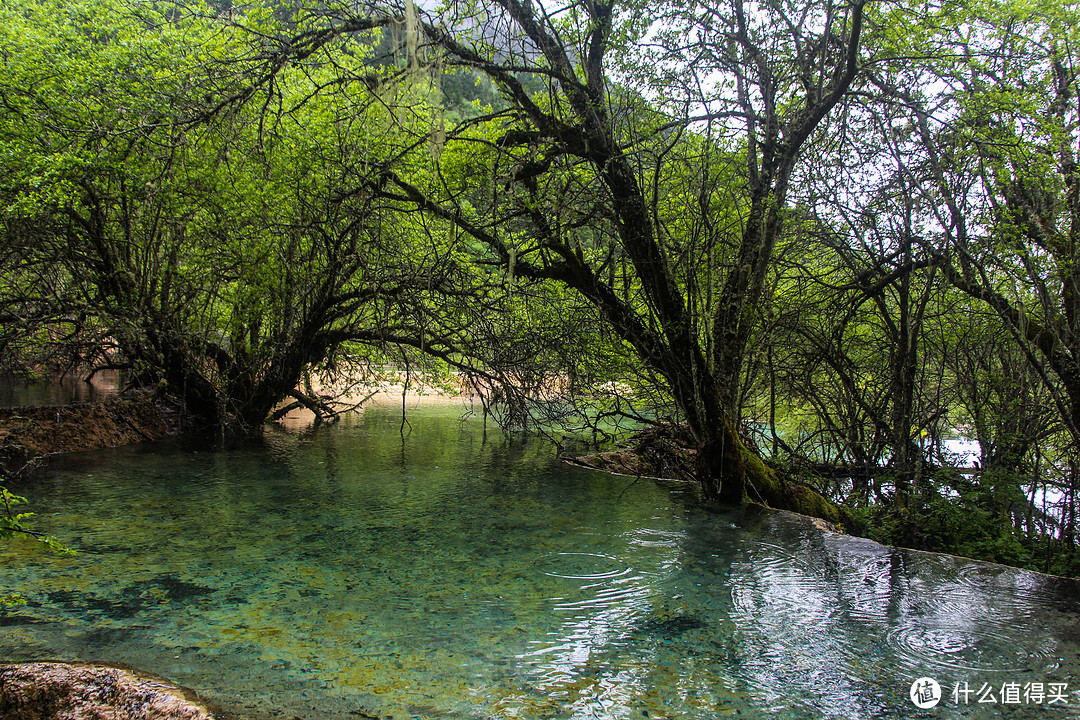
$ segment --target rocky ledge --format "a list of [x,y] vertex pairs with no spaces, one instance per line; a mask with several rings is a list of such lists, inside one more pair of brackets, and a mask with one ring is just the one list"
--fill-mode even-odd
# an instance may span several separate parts
[[193,693],[163,679],[126,668],[76,663],[35,663],[0,666],[0,718],[7,720],[225,720],[226,716],[214,713],[198,700]]

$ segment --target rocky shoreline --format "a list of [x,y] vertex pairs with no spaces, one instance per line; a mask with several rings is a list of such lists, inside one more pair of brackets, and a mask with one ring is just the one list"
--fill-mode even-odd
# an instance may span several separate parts
[[[193,692],[164,679],[128,667],[85,663],[33,662],[0,666],[0,718],[7,720],[235,720],[235,716],[208,708]],[[41,465],[50,454],[91,450],[157,439],[176,431],[175,414],[150,392],[132,392],[102,401],[50,406],[25,406],[0,408],[0,480],[21,475]]]
[[168,680],[126,667],[83,663],[33,662],[0,666],[0,716],[6,720],[237,720],[234,716],[212,710],[200,700],[195,692],[177,685]]

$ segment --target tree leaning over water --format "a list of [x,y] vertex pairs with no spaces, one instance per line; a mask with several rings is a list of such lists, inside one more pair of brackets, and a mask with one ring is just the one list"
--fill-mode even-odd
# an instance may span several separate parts
[[[479,267],[497,265],[522,282],[562,284],[588,301],[636,358],[654,373],[674,401],[696,442],[698,478],[709,495],[736,503],[748,496],[779,505],[791,504],[776,477],[740,439],[734,402],[746,346],[755,322],[774,247],[782,231],[789,183],[803,148],[832,109],[843,100],[858,75],[864,4],[836,5],[822,12],[794,3],[751,11],[740,2],[702,5],[703,18],[671,5],[667,21],[687,32],[689,45],[662,44],[658,61],[681,73],[703,57],[723,79],[712,92],[687,99],[701,114],[674,118],[644,111],[642,95],[612,81],[607,58],[632,52],[631,40],[652,29],[643,17],[657,8],[596,2],[548,12],[538,5],[507,0],[477,5],[449,3],[435,15],[417,12],[417,32],[446,65],[479,69],[500,88],[507,108],[491,114],[479,134],[473,125],[445,130],[443,157],[452,156],[457,146],[474,147],[473,173],[480,168],[497,188],[489,207],[466,203],[466,179],[444,175],[420,180],[394,171],[384,173],[376,192],[404,208],[413,206],[455,227],[471,239],[468,261]],[[691,126],[719,122],[724,141],[702,150],[702,156],[742,156],[735,171],[728,159],[715,165],[741,183],[737,192],[673,171]],[[676,217],[666,203],[673,196],[687,196],[681,181],[704,189],[678,209],[696,217]],[[708,233],[692,235],[693,219]],[[714,221],[725,212],[726,227]]]
[[[418,337],[420,296],[443,284],[438,258],[400,240],[413,232],[408,219],[381,212],[371,193],[344,192],[367,183],[356,178],[395,157],[399,124],[362,86],[334,93],[328,69],[311,65],[277,70],[264,106],[232,102],[252,86],[235,68],[259,48],[253,30],[274,20],[258,14],[226,21],[177,8],[136,7],[105,1],[5,4],[4,46],[10,56],[0,72],[0,98],[6,107],[0,130],[5,156],[0,184],[6,207],[3,219],[3,338],[8,347],[33,344],[59,349],[62,363],[131,368],[138,382],[161,386],[181,400],[193,428],[230,424],[246,432],[259,429],[275,405],[290,395],[318,411],[321,400],[302,391],[301,379],[309,372],[357,363],[342,345],[383,346],[388,336]],[[353,46],[336,61],[333,72],[377,79],[362,46]]]
[[[1031,10],[979,3],[966,8],[850,3],[592,3],[553,7],[502,0],[427,8],[391,3],[231,8],[146,6],[102,0],[4,4],[1,133],[0,356],[43,346],[67,351],[65,362],[122,365],[182,398],[194,424],[232,423],[256,431],[277,403],[288,398],[320,408],[303,378],[394,362],[412,370],[422,355],[466,371],[505,406],[568,416],[590,402],[593,412],[686,423],[705,492],[728,502],[748,498],[837,518],[826,498],[902,519],[901,541],[1031,564],[1041,536],[1075,546],[1075,242],[1075,30],[1064,9]],[[952,473],[945,437],[968,425],[983,451],[979,472]],[[785,466],[818,492],[778,478],[741,434],[750,431],[773,449],[770,466]],[[971,510],[990,539],[972,539],[956,521]],[[1045,490],[1064,496],[1057,509],[1035,499]],[[534,424],[527,411],[509,420]]]
[[[777,478],[740,439],[734,397],[773,250],[782,231],[788,186],[801,149],[857,77],[863,4],[839,5],[823,13],[795,4],[752,13],[740,2],[714,7],[704,20],[673,5],[665,22],[688,29],[689,46],[663,40],[658,61],[683,74],[701,56],[730,82],[686,101],[701,108],[695,119],[643,111],[641,93],[612,83],[608,58],[632,52],[631,40],[650,30],[645,7],[598,3],[549,16],[538,6],[506,1],[482,6],[448,3],[437,22],[411,6],[335,16],[333,7],[298,15],[308,26],[278,46],[254,33],[265,49],[239,52],[253,68],[235,85],[227,63],[208,63],[218,70],[171,96],[195,98],[213,122],[201,134],[173,124],[132,124],[130,132],[159,135],[158,152],[132,156],[149,160],[148,177],[131,177],[133,158],[119,159],[117,138],[128,136],[122,109],[115,128],[95,142],[94,172],[70,176],[83,188],[39,209],[63,219],[50,236],[88,251],[62,267],[75,279],[89,262],[81,299],[95,319],[116,317],[108,329],[130,359],[156,369],[200,417],[239,416],[245,424],[257,423],[305,364],[320,362],[341,341],[374,339],[377,331],[330,329],[317,315],[329,300],[317,280],[310,294],[313,329],[283,338],[264,329],[297,316],[286,305],[258,313],[262,261],[249,256],[232,264],[243,277],[203,275],[180,293],[175,289],[185,270],[208,269],[221,261],[187,263],[180,246],[197,231],[196,251],[217,255],[224,248],[259,248],[261,232],[312,238],[264,246],[273,254],[283,247],[317,248],[326,233],[323,217],[269,223],[258,192],[223,203],[237,187],[232,176],[223,184],[209,156],[245,152],[253,168],[288,174],[307,157],[288,156],[296,140],[268,149],[282,123],[293,123],[321,98],[342,98],[347,87],[377,90],[379,80],[342,62],[364,45],[341,40],[402,17],[412,67],[423,44],[445,65],[481,71],[501,90],[504,107],[453,128],[431,126],[436,159],[462,151],[477,156],[458,170],[482,170],[494,192],[489,203],[470,203],[472,177],[424,171],[393,154],[341,157],[354,175],[342,179],[328,206],[351,234],[370,225],[356,206],[338,214],[342,200],[379,199],[400,219],[410,207],[451,226],[469,242],[453,246],[459,269],[502,267],[513,283],[556,283],[583,297],[672,398],[698,446],[697,473],[708,495],[734,502],[749,496],[787,505]],[[720,134],[695,150],[702,157],[743,157],[734,170],[729,159],[714,166],[741,185],[735,194],[708,177],[680,176],[666,158],[680,156],[691,124],[719,121]],[[201,144],[203,177],[180,177],[180,184],[214,186],[205,199],[222,210],[205,230],[190,226],[206,212],[185,206],[186,192],[145,194],[179,169],[191,173],[188,147]],[[318,174],[282,179],[297,190],[280,193],[309,213],[316,187],[305,180],[334,181]],[[405,335],[414,343],[449,358],[468,343],[451,336],[441,348],[420,332]],[[237,291],[225,327],[178,311],[220,313],[230,287]],[[294,359],[258,355],[257,339],[270,335],[273,345],[302,349]],[[325,257],[322,274],[349,267],[363,255],[347,242],[344,257]],[[132,276],[128,257],[136,249],[150,262],[151,273]],[[689,223],[664,203],[668,194],[681,196],[680,211],[701,220]],[[308,89],[289,90],[293,67],[307,73]],[[133,221],[129,208],[156,208],[145,227]],[[30,237],[19,228],[48,226],[39,219],[9,224],[13,236]],[[427,288],[451,298],[456,290],[437,287],[428,268]],[[390,284],[381,276],[372,299],[385,299]],[[678,188],[685,180],[702,188],[696,199]],[[30,93],[29,100],[54,107],[58,98]],[[360,91],[350,97],[368,107],[376,93]],[[365,293],[354,287],[342,292],[357,302]],[[279,265],[286,277],[294,259],[282,257]],[[221,147],[208,148],[216,132],[223,132]],[[407,138],[411,127],[399,122],[394,130]]]

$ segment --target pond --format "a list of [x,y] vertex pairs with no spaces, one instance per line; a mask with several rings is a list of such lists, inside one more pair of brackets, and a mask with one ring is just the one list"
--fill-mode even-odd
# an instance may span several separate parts
[[[24,593],[29,604],[0,612],[0,661],[59,659],[121,662],[174,679],[248,718],[756,718],[998,717],[1053,718],[1080,712],[1080,604],[1074,582],[946,556],[890,549],[859,539],[824,532],[804,518],[752,508],[727,512],[702,509],[688,487],[589,471],[557,462],[550,443],[510,443],[459,404],[413,408],[402,438],[400,409],[372,407],[331,428],[299,432],[268,430],[263,441],[217,453],[161,443],[62,457],[21,492],[32,496],[36,527],[58,534],[80,550],[73,558],[48,557],[16,542],[0,547],[1,590]],[[912,684],[927,676],[941,687],[937,708],[920,712],[910,697]]]
[[123,372],[112,370],[105,370],[97,372],[88,382],[79,377],[68,375],[58,379],[30,380],[0,374],[0,407],[40,406],[47,405],[66,405],[103,400],[117,394],[124,385],[125,380]]

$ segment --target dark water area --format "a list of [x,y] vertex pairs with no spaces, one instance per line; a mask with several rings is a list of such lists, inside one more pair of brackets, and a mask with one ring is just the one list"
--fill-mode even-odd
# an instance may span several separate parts
[[67,405],[88,402],[100,401],[119,393],[123,386],[123,375],[116,371],[103,371],[98,373],[88,383],[80,377],[68,375],[58,379],[35,381],[31,381],[16,377],[0,375],[0,407]]
[[[824,532],[805,518],[753,508],[721,512],[702,508],[688,487],[610,475],[561,464],[547,443],[507,444],[475,416],[463,421],[461,405],[412,410],[411,431],[401,438],[399,410],[371,408],[334,427],[305,432],[269,431],[263,441],[215,453],[160,443],[67,456],[18,490],[32,499],[36,527],[56,534],[80,551],[70,559],[48,556],[21,542],[0,546],[0,591],[25,594],[29,604],[0,612],[0,661],[55,659],[121,662],[174,679],[250,718],[691,718],[1072,717],[1080,715],[1080,599],[1074,582],[946,556],[889,549],[873,542]],[[936,708],[919,709],[909,695],[919,678],[935,679],[941,690]]]

